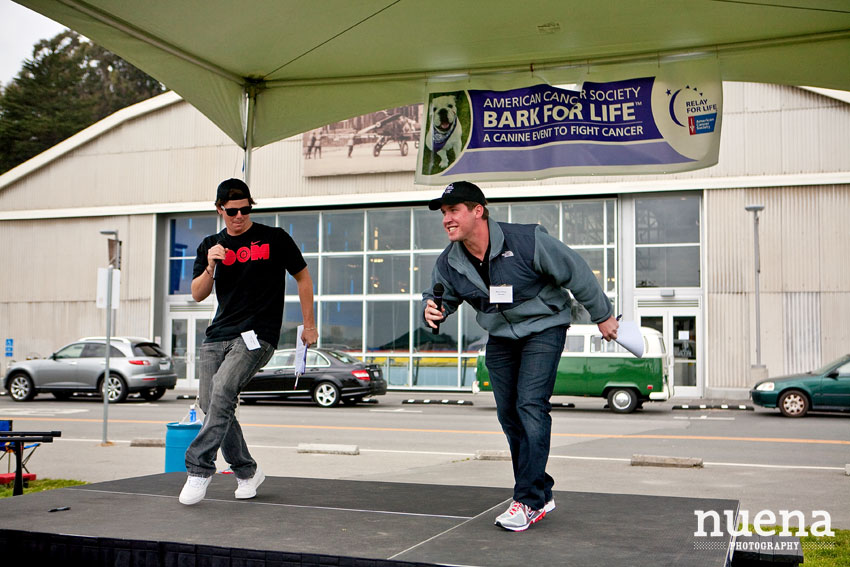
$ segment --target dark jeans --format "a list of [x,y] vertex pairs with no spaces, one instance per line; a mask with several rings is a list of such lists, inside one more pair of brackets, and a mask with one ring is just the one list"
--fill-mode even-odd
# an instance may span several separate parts
[[219,448],[237,478],[245,479],[253,477],[257,464],[251,457],[235,414],[240,392],[255,374],[268,362],[275,350],[271,344],[260,340],[260,349],[248,350],[241,337],[231,340],[203,344],[200,350],[199,383],[199,405],[205,416],[203,425],[197,436],[187,449],[185,461],[188,473],[208,477],[216,473],[215,459]]
[[536,510],[541,509],[552,496],[553,479],[545,470],[549,455],[551,434],[550,399],[553,391],[559,360],[564,347],[567,326],[559,326],[519,339],[512,339],[490,336],[486,348],[486,363],[497,406],[497,415],[510,447],[515,481],[513,500],[521,502]]

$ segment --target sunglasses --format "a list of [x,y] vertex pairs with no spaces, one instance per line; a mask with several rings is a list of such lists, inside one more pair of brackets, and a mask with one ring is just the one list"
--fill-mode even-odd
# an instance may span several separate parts
[[239,208],[227,208],[223,209],[229,217],[233,217],[237,215],[237,213],[241,213],[243,216],[247,216],[252,210],[252,206],[248,205],[250,206],[246,206]]

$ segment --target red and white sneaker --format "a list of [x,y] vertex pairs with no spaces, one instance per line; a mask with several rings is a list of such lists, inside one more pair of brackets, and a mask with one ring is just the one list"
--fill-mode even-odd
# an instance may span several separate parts
[[545,509],[535,510],[520,502],[513,500],[507,511],[496,518],[495,525],[511,531],[525,531],[533,524],[545,517],[546,513]]

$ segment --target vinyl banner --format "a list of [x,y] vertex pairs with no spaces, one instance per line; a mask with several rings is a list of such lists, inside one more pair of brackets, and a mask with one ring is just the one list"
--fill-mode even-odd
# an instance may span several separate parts
[[656,74],[603,82],[586,81],[569,89],[541,83],[508,90],[484,90],[430,91],[427,98],[415,180],[418,184],[443,185],[456,180],[482,181],[519,180],[575,175],[612,175],[681,172],[707,167],[718,163],[722,101],[722,85],[715,65],[695,65],[692,69],[655,67]]

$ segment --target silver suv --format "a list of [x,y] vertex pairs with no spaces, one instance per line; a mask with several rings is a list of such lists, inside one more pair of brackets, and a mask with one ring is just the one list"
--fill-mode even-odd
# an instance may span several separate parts
[[[106,341],[104,337],[86,337],[63,347],[45,359],[28,360],[14,363],[7,372],[3,385],[14,401],[30,401],[39,393],[48,392],[61,401],[68,399],[76,392],[101,392],[104,370]],[[174,389],[177,377],[171,360],[157,344],[147,339],[132,337],[113,337],[110,341],[110,375],[107,381],[109,402],[123,402],[130,393],[137,392],[145,399],[151,401],[161,398],[167,389]]]

